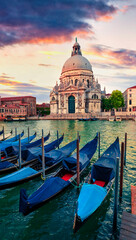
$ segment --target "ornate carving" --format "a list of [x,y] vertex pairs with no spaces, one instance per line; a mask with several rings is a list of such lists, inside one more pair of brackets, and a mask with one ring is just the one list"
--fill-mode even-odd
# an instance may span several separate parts
[[81,107],[82,107],[82,94],[79,94],[78,97],[78,106]]
[[64,107],[64,95],[60,95],[60,101],[61,107]]

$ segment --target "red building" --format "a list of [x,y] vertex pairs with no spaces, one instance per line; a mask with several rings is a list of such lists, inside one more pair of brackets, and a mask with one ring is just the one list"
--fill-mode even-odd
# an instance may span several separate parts
[[11,115],[9,116],[35,116],[36,114],[36,98],[31,96],[22,96],[20,97],[15,97],[1,98],[0,105],[0,113],[1,117],[7,116]]

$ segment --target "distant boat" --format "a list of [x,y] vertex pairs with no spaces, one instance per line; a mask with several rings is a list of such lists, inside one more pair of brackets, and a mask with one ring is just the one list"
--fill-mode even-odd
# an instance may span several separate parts
[[114,117],[109,117],[109,121],[114,121]]
[[116,117],[116,121],[121,122],[122,121],[121,117]]
[[82,225],[101,205],[107,196],[113,184],[115,177],[116,163],[117,163],[116,159],[121,156],[120,155],[119,138],[117,138],[114,143],[110,145],[110,146],[97,161],[93,165],[91,171],[87,177],[81,189],[79,197],[77,203],[77,207],[75,215],[73,227],[74,231],[77,231]]
[[13,121],[12,117],[10,116],[6,116],[4,120],[4,121],[11,122]]

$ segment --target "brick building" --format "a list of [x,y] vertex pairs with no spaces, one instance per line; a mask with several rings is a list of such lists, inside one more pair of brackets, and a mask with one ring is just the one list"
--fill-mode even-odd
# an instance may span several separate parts
[[0,115],[1,117],[5,117],[10,115],[11,116],[17,117],[18,116],[35,116],[36,114],[36,98],[31,96],[22,96],[20,97],[15,97],[1,98],[0,101]]

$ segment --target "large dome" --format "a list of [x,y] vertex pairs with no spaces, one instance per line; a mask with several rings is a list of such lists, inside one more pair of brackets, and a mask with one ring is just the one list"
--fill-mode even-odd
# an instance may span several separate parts
[[62,73],[67,72],[65,71],[78,70],[87,70],[92,71],[92,67],[90,63],[86,58],[81,55],[73,55],[75,56],[71,56],[64,64],[62,69]]

